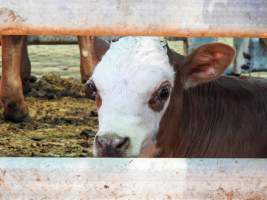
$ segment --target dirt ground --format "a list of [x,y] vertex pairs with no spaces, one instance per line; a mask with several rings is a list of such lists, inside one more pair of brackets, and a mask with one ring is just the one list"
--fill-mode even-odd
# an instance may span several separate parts
[[2,110],[0,108],[0,156],[47,156],[56,157],[60,156],[65,157],[77,157],[92,156],[92,145],[94,136],[97,129],[97,115],[94,102],[84,97],[83,85],[77,79],[69,78],[62,78],[58,75],[52,74],[48,74],[43,76],[34,83],[32,83],[32,91],[27,95],[26,100],[30,113],[30,118],[22,123],[13,123],[7,122],[3,119]]

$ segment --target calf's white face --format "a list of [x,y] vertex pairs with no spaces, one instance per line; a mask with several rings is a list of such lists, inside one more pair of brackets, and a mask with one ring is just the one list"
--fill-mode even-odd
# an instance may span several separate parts
[[94,145],[94,156],[137,156],[143,147],[152,143],[158,131],[160,121],[169,102],[169,96],[174,83],[174,78],[175,74],[173,68],[169,63],[167,52],[158,38],[150,37],[126,37],[111,45],[109,50],[103,57],[100,63],[97,65],[91,78],[88,82],[89,87],[95,87],[97,106],[98,106],[99,128]]

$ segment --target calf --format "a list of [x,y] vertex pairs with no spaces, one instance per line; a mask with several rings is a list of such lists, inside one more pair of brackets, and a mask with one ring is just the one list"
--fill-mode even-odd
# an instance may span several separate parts
[[267,84],[263,79],[226,77],[220,76],[232,61],[235,54],[234,49],[227,45],[219,43],[212,43],[201,46],[185,58],[177,54],[156,38],[138,37],[126,37],[111,45],[109,49],[98,64],[86,85],[88,95],[96,100],[99,116],[99,129],[95,138],[94,147],[94,156],[105,157],[132,157],[141,156],[150,157],[154,156],[163,157],[267,157]]

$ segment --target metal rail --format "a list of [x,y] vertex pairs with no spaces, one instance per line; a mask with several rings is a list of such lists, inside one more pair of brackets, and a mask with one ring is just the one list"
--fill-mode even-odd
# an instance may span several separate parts
[[0,199],[68,199],[174,199],[267,199],[267,159],[130,159],[108,158],[104,159],[90,158],[0,158]]
[[217,37],[221,36],[246,37],[267,37],[267,0],[170,0],[129,0],[125,1],[117,0],[99,0],[95,1],[91,0],[56,0],[0,0],[0,34],[9,35],[151,35],[193,37]]

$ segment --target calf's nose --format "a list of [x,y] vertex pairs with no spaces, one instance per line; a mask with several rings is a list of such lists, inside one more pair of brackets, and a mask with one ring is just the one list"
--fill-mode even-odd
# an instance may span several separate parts
[[98,152],[98,156],[107,157],[120,157],[125,156],[126,152],[130,145],[130,138],[128,137],[122,137],[115,134],[106,134],[108,135],[96,136],[95,141],[96,148]]

